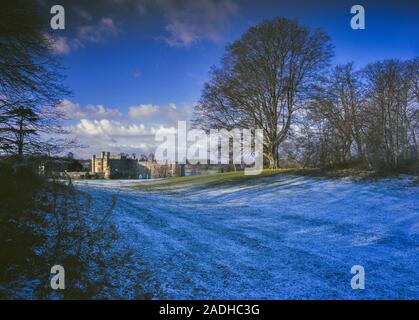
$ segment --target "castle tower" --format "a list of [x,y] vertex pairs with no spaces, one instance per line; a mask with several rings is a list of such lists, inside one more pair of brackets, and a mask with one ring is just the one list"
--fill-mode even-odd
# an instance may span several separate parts
[[101,157],[101,161],[102,159],[101,164],[101,172],[104,172],[105,166],[104,167],[105,155],[106,153],[103,151],[102,150]]
[[103,162],[103,171],[105,175],[105,178],[110,178],[111,173],[110,162],[110,152],[107,152],[106,155],[104,151],[103,153],[103,157],[104,155]]
[[94,155],[92,156],[91,171],[94,175],[95,173],[96,157],[95,155]]

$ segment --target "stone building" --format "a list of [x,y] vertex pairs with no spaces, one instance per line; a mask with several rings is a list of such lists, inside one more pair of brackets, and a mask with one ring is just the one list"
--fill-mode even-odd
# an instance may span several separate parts
[[106,179],[138,179],[139,175],[138,159],[136,159],[135,155],[129,156],[123,154],[116,156],[111,156],[109,152],[102,152],[100,158],[97,158],[94,154],[92,157],[92,174],[96,175],[101,176]]
[[155,161],[139,161],[139,179],[152,179],[169,177],[174,176],[185,176],[185,166],[181,164],[182,165],[174,164],[160,164]]
[[100,159],[94,155],[92,157],[91,170],[91,174],[98,178],[113,179],[148,179],[163,178],[171,176],[182,176],[185,174],[184,165],[172,164],[160,164],[155,161],[142,161],[137,159],[135,155],[129,156],[125,155],[111,156],[109,152],[102,152]]

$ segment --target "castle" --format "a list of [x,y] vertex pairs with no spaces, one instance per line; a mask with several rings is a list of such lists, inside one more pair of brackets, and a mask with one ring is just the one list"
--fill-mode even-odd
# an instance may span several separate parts
[[185,171],[184,165],[172,164],[158,164],[153,158],[145,160],[140,160],[136,158],[135,153],[131,156],[121,154],[117,156],[111,156],[109,152],[102,152],[100,158],[95,155],[92,156],[91,170],[91,174],[99,178],[112,179],[140,179],[163,178],[171,176],[181,176],[185,175]]

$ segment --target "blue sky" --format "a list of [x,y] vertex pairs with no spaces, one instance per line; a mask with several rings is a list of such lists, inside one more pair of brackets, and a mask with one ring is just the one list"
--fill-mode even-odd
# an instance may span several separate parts
[[[353,61],[358,68],[370,62],[391,58],[407,59],[417,56],[419,52],[419,5],[413,1],[317,1],[183,0],[110,0],[90,2],[73,0],[61,2],[66,11],[66,30],[51,31],[51,35],[56,42],[55,50],[61,57],[67,78],[66,83],[74,94],[65,101],[65,109],[71,119],[64,124],[89,148],[75,152],[82,157],[105,149],[115,153],[124,151],[138,153],[149,151],[155,128],[176,126],[176,120],[189,120],[193,105],[199,98],[203,83],[207,80],[210,67],[218,64],[226,45],[236,39],[251,26],[265,19],[281,16],[298,19],[300,23],[312,28],[320,28],[330,35],[335,48],[333,63],[343,63]],[[355,4],[361,4],[365,8],[366,30],[354,30],[350,28],[350,7]],[[47,8],[53,4],[48,0],[40,0]]]

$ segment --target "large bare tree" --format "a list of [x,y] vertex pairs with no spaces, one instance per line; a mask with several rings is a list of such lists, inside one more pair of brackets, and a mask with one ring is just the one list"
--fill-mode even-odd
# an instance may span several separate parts
[[326,34],[319,30],[312,31],[294,21],[283,18],[276,18],[270,21],[264,21],[251,28],[239,39],[227,47],[226,53],[222,60],[219,68],[212,68],[210,81],[205,84],[199,104],[195,108],[194,124],[206,129],[213,128],[221,128],[230,129],[235,127],[264,129],[264,154],[265,160],[271,168],[276,168],[278,164],[278,148],[286,137],[292,123],[294,113],[320,72],[327,66],[332,54],[332,47]]

